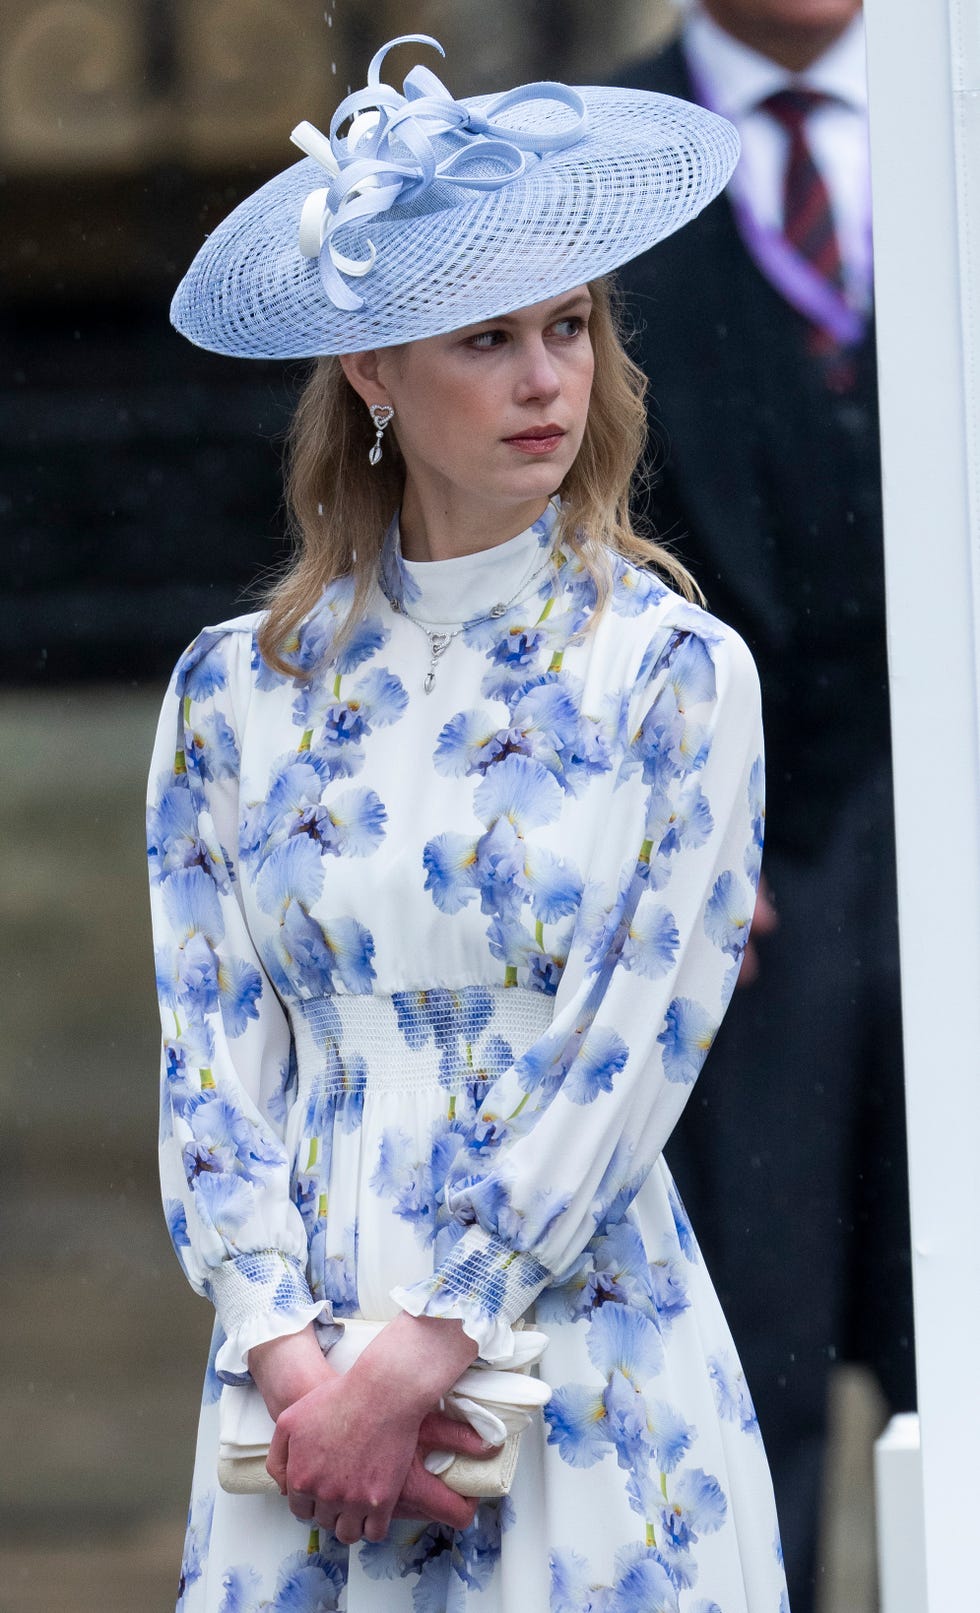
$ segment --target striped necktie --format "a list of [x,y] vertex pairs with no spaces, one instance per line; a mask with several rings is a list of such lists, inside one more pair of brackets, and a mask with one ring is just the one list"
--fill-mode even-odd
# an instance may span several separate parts
[[[759,104],[761,109],[774,118],[788,134],[788,151],[784,183],[783,235],[789,245],[837,292],[844,291],[845,275],[829,192],[810,150],[806,132],[806,120],[815,109],[832,99],[821,92],[804,88],[787,88],[775,93]],[[808,351],[825,366],[827,384],[835,391],[847,391],[853,382],[853,366],[832,336],[813,325],[808,336]]]
[[783,232],[786,239],[825,279],[839,289],[844,283],[843,268],[828,189],[814,161],[806,136],[806,122],[809,115],[830,98],[820,92],[806,89],[783,89],[761,102],[761,108],[782,125],[789,139],[788,159],[785,170]]

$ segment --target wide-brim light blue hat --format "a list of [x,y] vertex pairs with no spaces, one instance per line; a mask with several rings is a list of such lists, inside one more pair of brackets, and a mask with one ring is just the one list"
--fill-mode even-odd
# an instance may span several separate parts
[[415,41],[442,48],[426,35],[407,35],[384,47],[371,61],[367,87],[345,98],[332,119],[329,138],[305,122],[291,137],[308,155],[241,202],[207,239],[178,288],[170,311],[174,326],[195,344],[218,353],[255,358],[304,358],[388,346],[453,330],[557,296],[622,265],[689,222],[724,187],[738,158],[739,138],[729,122],[699,106],[664,95],[610,87],[571,87],[547,82],[457,101],[428,68],[414,67],[400,92],[380,80],[382,62],[391,46]]

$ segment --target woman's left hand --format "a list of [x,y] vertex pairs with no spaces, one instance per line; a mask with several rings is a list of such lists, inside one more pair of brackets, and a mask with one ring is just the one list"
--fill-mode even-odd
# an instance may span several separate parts
[[476,1346],[457,1322],[402,1315],[388,1325],[347,1373],[321,1382],[286,1408],[278,1419],[267,1465],[297,1517],[331,1531],[342,1543],[383,1540],[399,1505],[418,1448],[422,1421],[476,1356]]

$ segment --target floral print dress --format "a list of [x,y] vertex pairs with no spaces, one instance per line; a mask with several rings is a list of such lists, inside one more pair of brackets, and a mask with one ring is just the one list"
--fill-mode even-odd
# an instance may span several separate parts
[[[162,1182],[171,1235],[190,1282],[216,1306],[178,1606],[195,1613],[786,1613],[771,1485],[753,1407],[724,1319],[661,1153],[722,1019],[747,935],[759,868],[763,817],[758,688],[750,656],[733,632],[615,556],[610,599],[590,632],[595,589],[575,555],[556,546],[553,508],[529,531],[486,553],[424,564],[401,559],[396,522],[386,542],[378,589],[352,635],[330,649],[351,597],[346,582],[329,588],[295,640],[295,678],[270,671],[257,653],[253,616],[205,630],[180,661],[161,722],[150,783],[149,847],[163,1031]],[[511,1496],[482,1503],[469,1531],[397,1521],[384,1543],[348,1547],[294,1519],[278,1495],[227,1495],[215,1482],[221,1385],[246,1381],[248,1348],[313,1321],[326,1349],[346,1317],[391,1318],[400,1310],[461,1319],[489,1362],[506,1364],[517,1318],[531,1318],[550,1338],[540,1370],[554,1394],[523,1439]],[[465,615],[426,692],[430,648],[417,620],[452,630]]]

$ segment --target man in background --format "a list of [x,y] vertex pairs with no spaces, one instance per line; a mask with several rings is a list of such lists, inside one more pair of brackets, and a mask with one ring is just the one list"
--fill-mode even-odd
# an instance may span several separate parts
[[726,1310],[753,1394],[774,1475],[793,1613],[811,1613],[830,1367],[842,1358],[872,1365],[893,1410],[912,1406],[914,1387],[875,359],[872,319],[870,192],[864,47],[860,0],[700,0],[673,45],[627,73],[635,86],[701,101],[738,125],[744,155],[728,190],[695,224],[622,272],[640,321],[637,357],[650,378],[650,410],[661,461],[649,504],[654,526],[692,567],[714,612],[743,632],[760,665],[767,730],[768,811],[765,874],[779,929],[753,949],[757,978],[742,986],[668,1154]]

